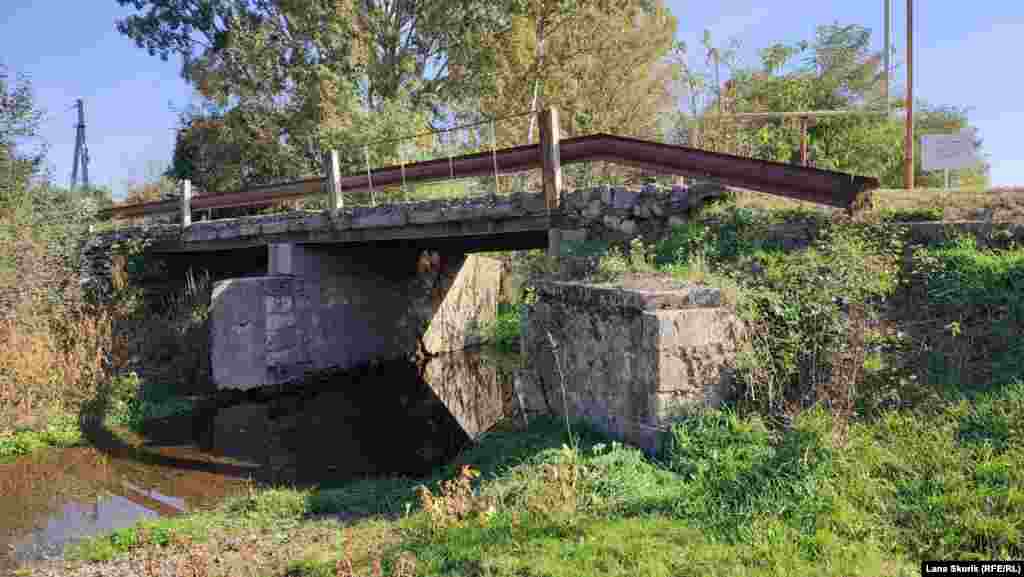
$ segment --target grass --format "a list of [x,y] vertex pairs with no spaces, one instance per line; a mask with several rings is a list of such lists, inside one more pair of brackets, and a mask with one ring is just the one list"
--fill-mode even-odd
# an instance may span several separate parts
[[27,455],[47,447],[66,448],[80,445],[83,441],[77,418],[70,415],[59,415],[51,419],[47,419],[45,426],[37,430],[27,429],[17,430],[0,437],[0,463],[20,456]]
[[[974,404],[952,401],[939,414],[927,415],[899,409],[853,423],[842,445],[832,436],[833,419],[824,409],[806,411],[787,432],[769,428],[758,416],[730,411],[704,411],[677,422],[660,458],[654,459],[575,424],[578,445],[573,446],[561,420],[535,420],[529,429],[492,434],[423,484],[431,492],[432,506],[415,497],[416,480],[369,481],[317,490],[268,489],[234,499],[214,510],[179,518],[153,521],[78,545],[70,554],[80,559],[105,560],[120,556],[185,555],[174,543],[204,544],[208,571],[217,569],[212,559],[236,555],[240,543],[251,543],[263,575],[336,575],[349,566],[358,574],[398,574],[398,565],[415,558],[415,575],[917,575],[920,559],[1009,559],[1024,555],[1024,495],[1020,473],[1024,384],[1014,383]],[[476,476],[460,466],[479,463]]]

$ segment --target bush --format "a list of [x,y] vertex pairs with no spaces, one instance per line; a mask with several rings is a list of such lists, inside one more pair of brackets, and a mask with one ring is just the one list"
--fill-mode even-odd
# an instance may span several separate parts
[[490,342],[497,348],[504,351],[514,351],[519,349],[521,332],[521,316],[523,308],[521,304],[510,305],[505,303],[499,303],[497,316],[494,322],[488,325],[487,331]]
[[974,237],[962,237],[940,247],[916,249],[913,259],[914,285],[921,287],[908,306],[917,342],[928,343],[928,350],[918,350],[915,362],[919,372],[928,382],[945,385],[946,392],[955,396],[965,392],[982,391],[1024,378],[1024,286],[1024,249],[1017,248],[999,252],[978,248]]

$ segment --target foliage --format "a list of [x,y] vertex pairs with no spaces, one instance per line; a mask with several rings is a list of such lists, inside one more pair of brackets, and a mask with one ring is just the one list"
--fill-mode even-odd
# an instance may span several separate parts
[[1017,248],[1001,251],[979,248],[974,237],[963,237],[936,248],[920,248],[914,252],[913,266],[914,284],[920,288],[911,298],[913,314],[907,321],[915,321],[917,341],[920,347],[913,355],[923,377],[952,391],[980,390],[1024,378],[1020,335],[1024,319],[1024,250]]
[[[678,68],[666,60],[676,28],[676,20],[662,2],[602,2],[527,2],[525,13],[513,17],[508,31],[493,37],[497,57],[495,91],[482,99],[483,110],[496,115],[502,111],[540,109],[552,106],[559,108],[564,134],[573,135],[605,131],[641,136],[654,134],[658,113],[670,107],[669,86]],[[521,144],[536,136],[534,124],[523,122],[500,135],[500,141]]]
[[182,128],[170,176],[192,179],[202,190],[221,191],[319,172],[322,151],[332,146],[341,148],[345,168],[363,167],[362,146],[347,151],[343,145],[385,139],[393,126],[402,126],[402,135],[419,130],[432,114],[445,115],[449,112],[441,103],[476,97],[491,81],[491,52],[482,38],[504,28],[518,2],[490,2],[480,1],[395,3],[321,0],[310,4],[281,1],[250,3],[220,0],[198,4],[184,1],[117,0],[137,12],[120,21],[117,28],[139,46],[164,59],[181,56],[183,78],[197,89],[205,105],[182,113]]
[[489,325],[487,330],[490,343],[501,351],[511,351],[518,350],[520,344],[522,307],[520,304],[508,305],[500,302],[498,313],[494,322]]
[[[785,112],[829,110],[852,110],[866,114],[814,118],[808,125],[808,156],[815,167],[878,177],[885,186],[900,186],[903,179],[903,125],[900,117],[885,115],[884,78],[882,55],[870,51],[871,31],[859,25],[819,25],[814,39],[793,44],[777,43],[761,50],[761,67],[733,67],[730,79],[723,84],[705,81],[707,74],[686,69],[683,77],[691,108],[674,116],[674,139],[691,145],[788,163],[800,159],[800,133],[797,119],[767,119],[754,122],[717,119],[712,113]],[[947,133],[968,127],[967,109],[951,106],[932,106],[922,102],[915,104],[916,134]],[[954,178],[967,187],[987,182],[987,166],[982,163],[977,167],[953,172]],[[942,174],[921,171],[920,143],[915,143],[916,180],[928,186],[941,185]],[[718,60],[726,51],[712,45],[706,32],[705,47],[717,79]],[[711,102],[700,108],[696,102],[710,96]],[[892,107],[898,114],[901,104],[896,101]],[[980,139],[975,148],[980,151]]]
[[[0,93],[3,120],[0,129],[0,154],[12,159],[24,170],[0,198],[0,301],[5,309],[0,322],[0,345],[8,352],[0,357],[0,433],[16,447],[34,446],[38,443],[21,444],[21,440],[31,439],[62,444],[69,438],[62,424],[68,415],[76,415],[110,373],[115,342],[108,312],[92,308],[81,294],[78,275],[80,245],[95,214],[96,202],[75,197],[67,191],[53,186],[39,169],[43,157],[22,152],[22,137],[33,136],[41,110],[36,107],[30,85],[24,81],[9,92],[4,84]],[[48,421],[61,430],[53,433]],[[15,429],[23,431],[8,438]]]
[[62,415],[47,420],[46,426],[38,430],[30,429],[17,430],[9,434],[0,436],[0,462],[13,457],[29,454],[46,447],[71,447],[82,443],[82,438],[77,418],[70,415]]

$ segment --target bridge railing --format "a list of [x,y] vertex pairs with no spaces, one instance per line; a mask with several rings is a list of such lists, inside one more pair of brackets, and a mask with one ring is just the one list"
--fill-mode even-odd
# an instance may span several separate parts
[[380,167],[357,173],[341,174],[338,151],[328,151],[323,158],[323,176],[277,184],[251,187],[241,191],[193,196],[191,182],[182,181],[180,199],[119,205],[101,211],[100,217],[117,219],[179,214],[182,227],[191,226],[193,212],[242,207],[264,207],[317,196],[326,197],[326,208],[333,211],[346,209],[346,195],[356,192],[370,192],[392,186],[480,177],[496,177],[540,169],[542,187],[547,207],[556,211],[561,203],[563,183],[562,166],[582,162],[604,161],[664,174],[716,179],[728,185],[839,207],[849,207],[859,193],[879,186],[877,179],[667,144],[603,134],[561,139],[558,112],[553,108],[538,112],[540,140],[538,144],[517,146],[412,163]]

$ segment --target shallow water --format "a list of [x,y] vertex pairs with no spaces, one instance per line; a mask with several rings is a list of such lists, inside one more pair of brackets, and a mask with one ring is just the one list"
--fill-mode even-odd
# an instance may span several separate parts
[[45,451],[0,465],[0,574],[7,574],[23,562],[59,556],[67,544],[134,524],[141,519],[168,516],[212,506],[256,483],[283,482],[314,485],[374,474],[419,474],[449,459],[469,440],[496,423],[508,412],[511,398],[510,358],[491,351],[467,351],[434,358],[424,366],[395,363],[364,373],[339,377],[304,393],[268,402],[239,405],[198,420],[191,417],[168,420],[131,444],[105,431],[88,435],[94,446]]

